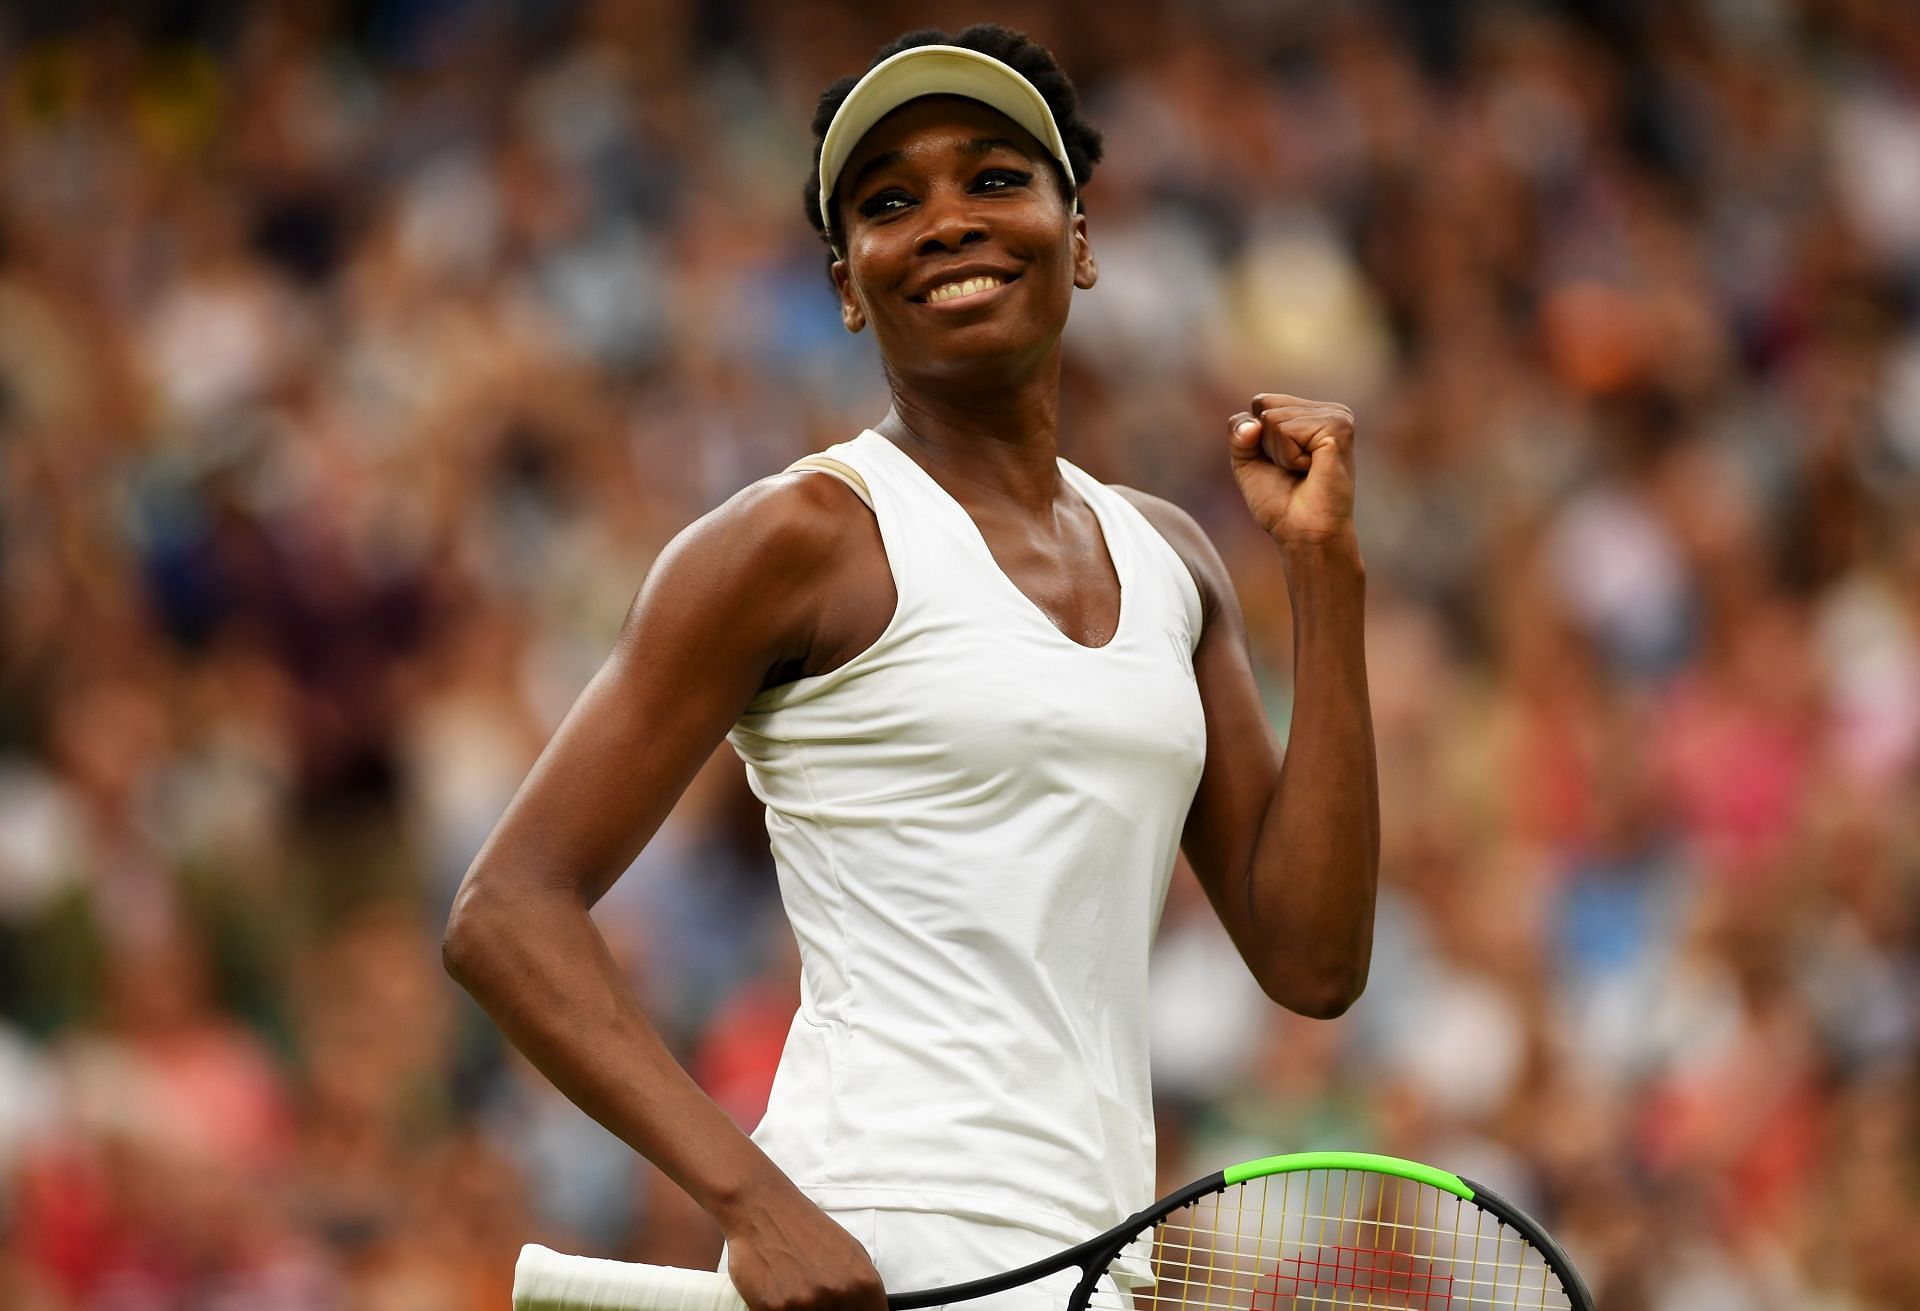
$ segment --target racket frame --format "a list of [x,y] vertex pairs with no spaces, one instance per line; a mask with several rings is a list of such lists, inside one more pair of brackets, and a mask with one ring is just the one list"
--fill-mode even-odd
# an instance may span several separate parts
[[1471,1190],[1468,1199],[1513,1230],[1538,1251],[1549,1269],[1560,1281],[1576,1311],[1592,1311],[1595,1305],[1592,1295],[1562,1246],[1555,1238],[1522,1210],[1492,1190],[1464,1178],[1460,1181]]
[[1270,1156],[1241,1163],[1202,1178],[1158,1200],[1108,1231],[1033,1263],[977,1280],[888,1295],[889,1311],[918,1311],[1002,1292],[1073,1267],[1082,1272],[1065,1311],[1086,1311],[1100,1276],[1131,1242],[1173,1213],[1210,1194],[1253,1179],[1288,1173],[1343,1170],[1402,1178],[1447,1192],[1480,1207],[1533,1247],[1559,1281],[1576,1311],[1594,1311],[1592,1296],[1560,1244],[1520,1208],[1485,1187],[1451,1173],[1417,1162],[1371,1153],[1324,1151]]

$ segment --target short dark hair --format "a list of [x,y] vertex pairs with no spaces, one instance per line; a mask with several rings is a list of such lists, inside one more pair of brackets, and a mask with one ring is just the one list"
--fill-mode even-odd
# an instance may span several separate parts
[[[996,23],[980,23],[951,34],[936,28],[916,29],[897,38],[875,54],[869,68],[902,51],[916,47],[939,44],[954,45],[984,53],[1008,65],[1025,77],[1042,96],[1060,131],[1073,178],[1062,177],[1058,162],[1048,157],[1065,195],[1076,195],[1090,179],[1103,153],[1102,133],[1081,115],[1075,88],[1050,51],[1026,35]],[[808,220],[830,250],[844,245],[835,215],[829,210],[823,222],[819,182],[819,167],[825,134],[833,118],[859,79],[848,75],[830,84],[820,95],[811,124],[814,137],[813,165],[802,190]]]

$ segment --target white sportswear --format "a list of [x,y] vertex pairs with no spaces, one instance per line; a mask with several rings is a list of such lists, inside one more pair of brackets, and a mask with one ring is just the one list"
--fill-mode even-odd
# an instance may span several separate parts
[[781,893],[801,950],[802,996],[755,1141],[824,1209],[922,1209],[1012,1222],[1073,1242],[1112,1225],[1153,1198],[1154,1142],[1147,1043],[1146,969],[1150,945],[1205,752],[1205,729],[1191,658],[1202,628],[1201,598],[1183,560],[1129,501],[1062,458],[1060,474],[1095,512],[1122,588],[1117,632],[1104,647],[1084,647],[1065,635],[1003,574],[969,515],[908,454],[871,429],[823,453],[857,473],[877,520],[897,595],[895,614],[874,644],[839,668],[758,695],[728,735],[766,812]]

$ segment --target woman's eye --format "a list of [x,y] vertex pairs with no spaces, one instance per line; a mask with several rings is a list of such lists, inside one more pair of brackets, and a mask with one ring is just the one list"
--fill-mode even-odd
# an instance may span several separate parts
[[893,212],[911,203],[911,198],[903,191],[896,189],[889,189],[876,194],[862,202],[859,207],[859,211],[862,215],[870,218]]
[[1025,186],[1032,180],[1032,174],[1016,170],[1002,169],[994,169],[983,172],[976,181],[975,186],[980,189],[1000,189],[1011,186]]

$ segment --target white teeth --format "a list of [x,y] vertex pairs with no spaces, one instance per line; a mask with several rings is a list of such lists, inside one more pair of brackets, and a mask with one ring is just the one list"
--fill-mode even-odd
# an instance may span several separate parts
[[935,304],[973,294],[1002,284],[1004,280],[996,276],[978,276],[957,282],[945,284],[936,288],[927,295],[927,303]]

